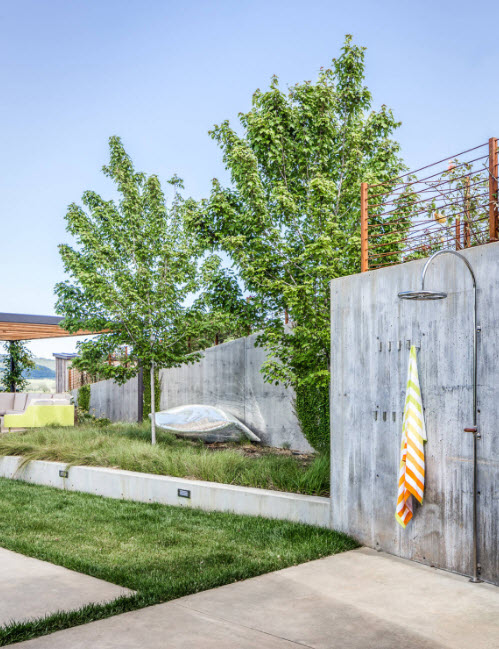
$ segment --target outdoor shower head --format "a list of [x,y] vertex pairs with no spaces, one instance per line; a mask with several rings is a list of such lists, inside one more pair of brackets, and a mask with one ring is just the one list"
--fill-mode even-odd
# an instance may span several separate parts
[[443,299],[447,297],[447,293],[444,292],[432,291],[422,289],[418,291],[409,291],[399,292],[397,296],[401,299],[410,300],[434,300]]

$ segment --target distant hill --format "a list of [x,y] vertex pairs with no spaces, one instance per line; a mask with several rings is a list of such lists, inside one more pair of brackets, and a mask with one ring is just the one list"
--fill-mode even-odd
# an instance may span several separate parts
[[55,372],[55,368],[56,364],[55,358],[47,358],[37,357],[34,359],[37,365],[41,365],[46,367],[49,368]]
[[[31,370],[24,373],[25,377],[31,379],[55,379],[56,374],[55,371],[55,359],[35,358],[36,366],[34,370]],[[7,357],[6,355],[0,355],[0,365],[3,369]]]
[[46,366],[37,364],[35,369],[27,371],[23,373],[26,378],[33,379],[40,379],[51,378],[49,379],[55,378],[56,374],[54,370]]

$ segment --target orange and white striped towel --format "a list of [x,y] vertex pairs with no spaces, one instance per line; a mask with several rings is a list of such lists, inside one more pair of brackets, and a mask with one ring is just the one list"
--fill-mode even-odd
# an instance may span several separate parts
[[416,349],[413,345],[410,351],[405,405],[404,410],[398,489],[397,503],[395,517],[404,529],[413,516],[412,495],[422,504],[424,494],[425,472],[424,442],[427,440],[425,426],[420,386],[418,375]]

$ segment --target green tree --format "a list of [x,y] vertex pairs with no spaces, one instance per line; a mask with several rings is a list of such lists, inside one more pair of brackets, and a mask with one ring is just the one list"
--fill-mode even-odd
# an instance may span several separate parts
[[[182,182],[177,176],[168,181],[175,191],[170,209],[165,205],[165,196],[157,176],[137,172],[118,137],[110,137],[110,162],[102,170],[116,185],[119,201],[105,200],[93,191],[85,192],[82,199],[83,207],[73,203],[69,206],[66,216],[67,230],[75,239],[76,245],[61,244],[59,249],[68,279],[56,285],[57,312],[64,316],[63,327],[69,331],[87,330],[105,333],[79,344],[80,357],[72,363],[87,372],[122,383],[132,377],[142,368],[150,373],[151,393],[151,437],[155,444],[155,370],[195,361],[199,358],[189,350],[187,340],[196,333],[196,319],[189,316],[185,303],[186,296],[197,288],[197,249],[195,239],[184,230],[182,214],[185,203],[181,196]],[[125,345],[129,347],[127,362],[116,364],[106,362],[110,354],[121,353]]]
[[4,358],[4,367],[1,372],[0,383],[3,391],[12,392],[22,392],[28,386],[27,371],[35,369],[36,365],[32,354],[23,341],[10,341],[3,344],[7,354]]
[[200,269],[200,292],[193,304],[190,316],[196,318],[198,334],[196,339],[191,341],[192,349],[205,349],[215,342],[220,343],[249,335],[253,331],[258,331],[264,324],[264,313],[259,307],[258,303],[250,296],[244,297],[240,283],[234,272],[224,266],[221,259],[218,255],[213,254],[206,258]]
[[[225,165],[230,174],[231,184],[225,187],[214,178],[210,197],[189,210],[190,229],[202,236],[207,248],[224,250],[232,260],[245,286],[254,296],[255,304],[268,315],[259,343],[267,347],[270,354],[264,369],[266,379],[300,388],[308,384],[328,390],[330,369],[330,279],[360,271],[360,182],[387,183],[404,170],[392,133],[399,125],[386,105],[373,111],[371,94],[364,84],[364,48],[353,45],[351,36],[347,36],[339,58],[333,59],[331,68],[321,69],[317,81],[297,84],[286,91],[281,90],[277,77],[273,77],[269,91],[255,91],[250,111],[239,114],[240,129],[236,130],[226,121],[214,127],[210,134],[221,148]],[[284,312],[289,313],[289,326],[285,324]]]

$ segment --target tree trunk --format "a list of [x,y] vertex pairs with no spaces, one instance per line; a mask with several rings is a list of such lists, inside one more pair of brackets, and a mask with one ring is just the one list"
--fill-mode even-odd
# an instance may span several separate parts
[[151,397],[151,441],[152,445],[156,445],[156,435],[155,412],[155,378],[154,363],[152,361],[150,371]]

